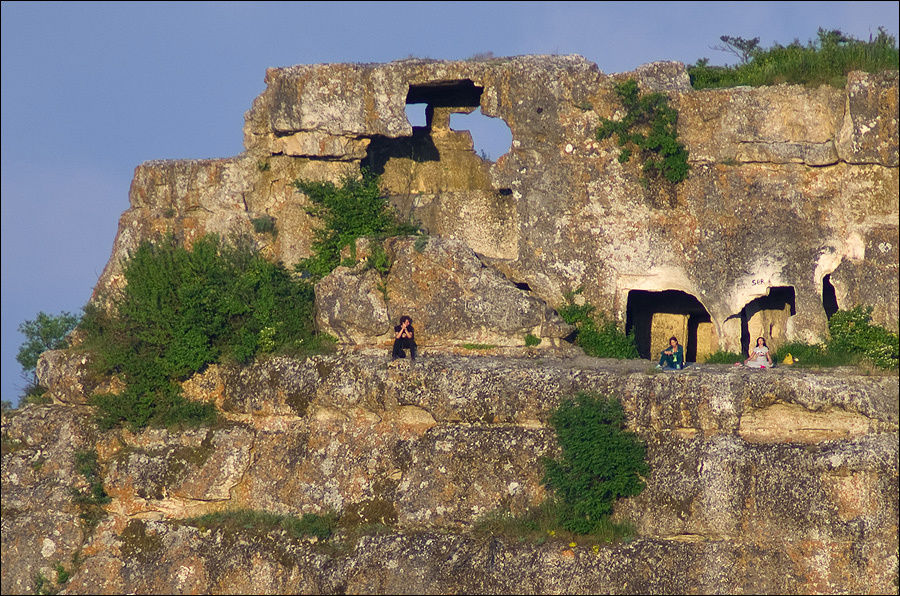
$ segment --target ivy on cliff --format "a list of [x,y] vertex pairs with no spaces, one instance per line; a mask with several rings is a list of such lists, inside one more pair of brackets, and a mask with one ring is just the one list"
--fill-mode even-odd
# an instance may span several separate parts
[[687,149],[677,140],[677,111],[668,105],[668,98],[662,93],[640,94],[636,80],[630,79],[615,85],[615,92],[625,110],[625,116],[619,120],[601,118],[601,123],[596,132],[597,140],[604,140],[615,135],[620,151],[618,159],[620,163],[627,163],[636,151],[643,164],[642,169],[645,175],[651,177],[663,177],[670,182],[677,183],[685,179],[689,170]]

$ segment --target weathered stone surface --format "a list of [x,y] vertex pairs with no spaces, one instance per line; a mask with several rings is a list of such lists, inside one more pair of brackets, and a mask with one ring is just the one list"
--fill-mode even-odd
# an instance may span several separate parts
[[374,338],[386,335],[392,328],[384,292],[378,287],[384,283],[375,269],[352,271],[346,267],[338,267],[316,285],[316,320],[318,328],[333,335],[343,342],[360,344],[369,342]]
[[635,69],[634,74],[641,90],[647,92],[666,92],[670,91],[687,92],[692,90],[689,76],[683,63],[671,61],[660,61],[642,65]]
[[461,342],[479,342],[498,345],[523,345],[525,335],[530,334],[554,340],[567,336],[573,330],[541,300],[520,289],[493,270],[486,267],[466,245],[458,241],[433,238],[399,238],[388,241],[387,248],[393,264],[384,279],[374,270],[338,268],[316,285],[317,321],[319,328],[349,343],[362,344],[393,340],[392,322],[404,315],[412,316],[416,331],[416,342],[422,345]]
[[[246,154],[227,160],[147,163],[136,171],[131,208],[123,217],[113,256],[97,289],[114,287],[119,260],[141,240],[168,229],[188,241],[203,232],[251,231],[250,219],[265,214],[275,217],[279,234],[254,236],[267,255],[291,265],[308,254],[315,222],[306,212],[307,199],[289,184],[298,177],[328,181],[365,166],[382,175],[385,189],[403,216],[419,220],[432,236],[463,241],[485,262],[556,308],[565,292],[584,286],[585,299],[625,321],[630,291],[680,290],[696,298],[710,316],[714,345],[691,351],[740,350],[741,309],[777,287],[792,287],[797,300],[783,330],[786,341],[822,341],[828,337],[821,292],[824,275],[834,274],[839,307],[876,305],[876,321],[891,328],[897,327],[897,257],[890,249],[887,261],[856,247],[874,235],[895,238],[898,230],[897,75],[850,73],[846,89],[780,86],[692,91],[681,63],[655,63],[609,77],[578,56],[522,56],[484,61],[445,62],[409,59],[388,64],[312,65],[268,70],[267,88],[245,116]],[[664,90],[679,113],[679,134],[691,154],[692,171],[681,185],[640,185],[640,163],[620,164],[614,141],[597,142],[594,134],[600,118],[622,116],[613,85],[633,76],[644,90]],[[479,108],[486,116],[503,118],[513,135],[510,151],[493,163],[482,160],[473,150],[471,134],[449,129],[449,115]],[[407,97],[430,104],[430,121],[426,127],[410,127],[404,115]]]
[[55,577],[54,565],[62,561],[66,566],[80,549],[87,531],[80,517],[81,511],[73,499],[72,490],[84,488],[88,482],[77,470],[76,453],[93,447],[97,439],[96,429],[90,420],[90,411],[83,407],[53,405],[28,407],[10,416],[4,414],[2,424],[2,545],[0,549],[3,564],[0,579],[3,593],[29,593],[34,590],[35,578],[40,574],[47,578]]
[[391,241],[388,247],[394,263],[386,279],[390,320],[397,320],[404,314],[412,317],[417,330],[417,341],[424,344],[464,341],[503,345],[523,345],[526,333],[557,340],[572,331],[543,301],[520,289],[493,270],[486,267],[468,247],[457,241],[430,238],[418,249],[416,239],[408,238]]
[[87,352],[76,358],[71,352],[63,350],[50,350],[45,352],[39,357],[35,370],[36,375],[39,385],[47,388],[52,396],[65,403],[87,403],[91,395],[103,381],[91,369],[91,356]]
[[679,138],[683,138],[692,161],[726,162],[803,163],[814,166],[836,164],[839,158],[833,144],[843,118],[844,91],[826,86],[810,89],[787,85],[778,85],[773,87],[708,90],[682,94],[678,98],[677,108],[679,113]]
[[[213,428],[173,432],[156,429],[76,438],[65,428],[88,415],[84,406],[31,407],[4,421],[4,589],[30,581],[35,570],[52,566],[54,554],[38,556],[33,540],[32,517],[57,527],[74,516],[67,488],[25,514],[5,512],[40,486],[21,481],[36,450],[68,449],[70,444],[97,446],[105,488],[114,499],[106,508],[110,516],[88,538],[73,534],[66,552],[81,548],[83,561],[67,588],[71,591],[226,591],[250,581],[257,591],[286,591],[285,581],[311,592],[341,590],[377,592],[393,590],[397,572],[452,583],[440,570],[449,565],[468,578],[490,574],[470,586],[486,592],[511,592],[526,584],[545,591],[599,590],[616,581],[620,591],[706,591],[713,585],[739,591],[837,591],[888,584],[896,567],[898,392],[896,376],[863,376],[842,370],[814,373],[784,368],[759,374],[722,365],[700,365],[679,374],[651,373],[647,361],[425,356],[415,366],[391,367],[386,349],[379,354],[337,354],[301,360],[270,358],[245,369],[216,365],[184,384],[188,397],[216,402],[227,421]],[[651,472],[642,495],[618,503],[615,515],[633,521],[642,539],[628,545],[601,548],[597,554],[559,544],[513,546],[489,538],[495,562],[483,568],[481,540],[466,531],[480,515],[498,509],[519,512],[545,498],[540,460],[557,452],[548,417],[561,400],[582,389],[616,395],[623,401],[631,427],[647,442]],[[180,525],[179,519],[229,508],[257,509],[292,515],[335,510],[399,528],[402,532],[362,539],[357,545],[322,551],[256,530],[198,530]],[[638,561],[656,551],[679,560],[649,583]],[[437,534],[419,543],[410,528],[442,528],[450,551],[433,551]],[[392,576],[370,566],[402,557],[406,563]],[[517,553],[498,576],[496,557],[508,547]],[[446,590],[467,591],[465,580],[457,579]],[[559,584],[559,569],[570,569],[569,584]],[[587,565],[610,556],[616,566]]]
[[843,159],[850,163],[876,163],[894,167],[898,167],[898,70],[874,74],[855,71],[848,74],[846,93],[846,107],[845,116],[837,142],[837,149]]
[[540,546],[503,539],[444,533],[418,532],[366,537],[342,550],[329,550],[275,533],[236,534],[226,530],[202,530],[185,525],[133,521],[125,538],[108,537],[118,551],[135,552],[136,556],[113,559],[91,555],[68,586],[69,593],[116,593],[129,589],[142,593],[351,593],[390,594],[445,593],[622,593],[626,594],[717,593],[813,593],[891,591],[891,561],[868,558],[869,552],[850,552],[840,543],[801,541],[787,543],[786,552],[771,552],[759,547],[718,540],[678,541],[639,539],[623,545],[572,548],[554,540]]

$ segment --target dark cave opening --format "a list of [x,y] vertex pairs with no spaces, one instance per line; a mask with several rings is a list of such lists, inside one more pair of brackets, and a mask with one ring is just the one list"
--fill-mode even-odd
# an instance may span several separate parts
[[[628,294],[626,310],[626,333],[634,333],[636,346],[641,357],[653,359],[655,348],[667,344],[669,336],[675,335],[684,346],[686,361],[696,361],[698,346],[698,328],[701,323],[711,323],[710,315],[700,301],[692,295],[678,290],[648,291],[642,290],[631,290]],[[675,315],[670,317],[657,317],[657,322],[654,326],[654,318],[656,314]]]
[[[795,292],[793,286],[776,286],[769,288],[768,295],[757,298],[748,303],[741,311],[741,343],[743,355],[747,355],[751,343],[756,339],[750,335],[763,336],[769,343],[777,333],[772,322],[761,321],[762,328],[750,329],[750,324],[754,316],[761,311],[785,311],[788,306],[790,307],[789,316],[796,315]],[[784,330],[776,330],[780,333]]]
[[823,306],[827,319],[830,319],[839,309],[837,301],[835,289],[830,280],[830,273],[824,276],[822,283],[822,298]]

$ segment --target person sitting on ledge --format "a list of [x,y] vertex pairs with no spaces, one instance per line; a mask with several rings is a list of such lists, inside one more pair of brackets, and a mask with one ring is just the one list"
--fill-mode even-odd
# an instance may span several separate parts
[[676,337],[672,336],[669,341],[669,347],[661,352],[659,362],[657,366],[658,369],[665,367],[678,370],[684,368],[684,355],[683,348],[679,343]]
[[[773,364],[769,349],[766,344],[766,340],[762,337],[758,337],[755,347],[750,351],[750,355],[742,364],[749,368],[756,368],[760,369],[771,368]],[[736,363],[735,366],[740,366],[742,363]]]
[[405,358],[405,350],[409,349],[411,361],[415,361],[417,352],[417,348],[414,337],[414,330],[412,324],[412,319],[405,315],[400,318],[399,325],[395,326],[395,339],[392,351],[392,359]]

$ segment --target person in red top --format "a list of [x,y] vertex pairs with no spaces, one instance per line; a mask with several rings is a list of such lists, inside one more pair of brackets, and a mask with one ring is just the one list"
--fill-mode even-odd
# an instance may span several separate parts
[[400,318],[399,325],[395,326],[395,339],[392,351],[392,359],[401,358],[405,358],[405,351],[407,348],[410,352],[411,361],[415,361],[417,353],[417,347],[415,341],[415,335],[412,320],[409,316],[404,315]]

